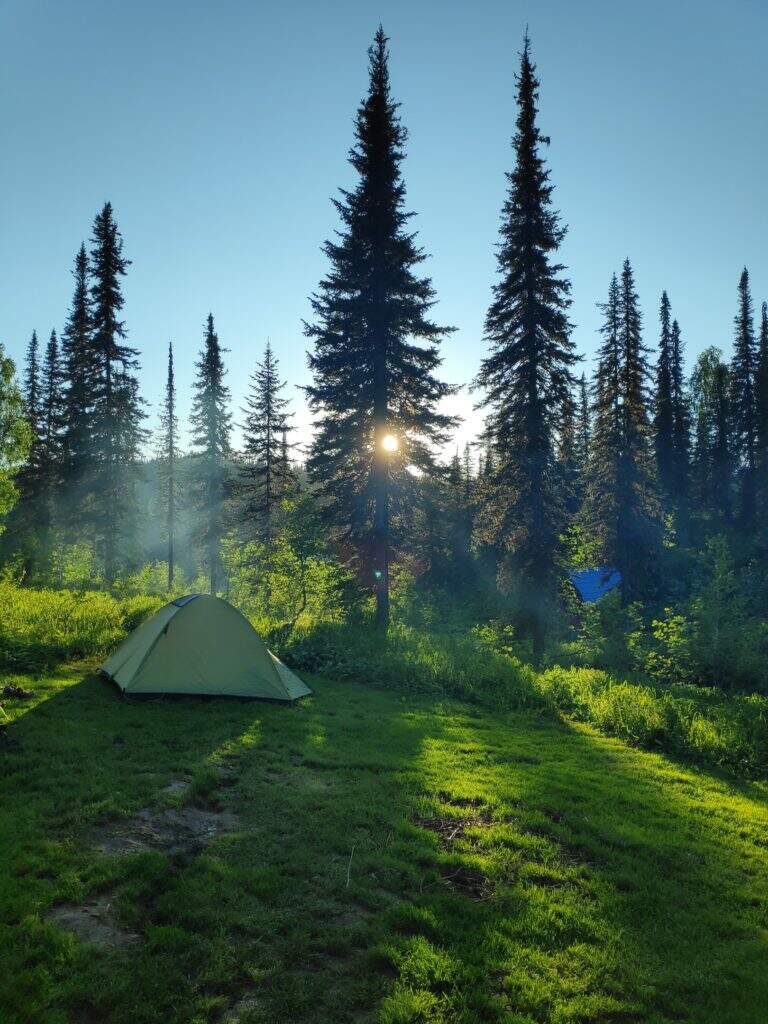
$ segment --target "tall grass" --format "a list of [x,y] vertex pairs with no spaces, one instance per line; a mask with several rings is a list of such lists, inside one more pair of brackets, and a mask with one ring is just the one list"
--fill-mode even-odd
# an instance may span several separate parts
[[484,704],[500,711],[528,708],[544,708],[546,703],[537,689],[535,671],[513,656],[497,652],[484,638],[481,630],[470,630],[464,633],[440,634],[427,633],[402,624],[394,625],[385,637],[369,626],[334,623],[322,623],[297,628],[286,639],[274,634],[270,640],[277,653],[290,665],[299,670],[321,673],[332,677],[418,693],[438,693]]
[[21,588],[7,581],[0,580],[0,668],[17,672],[35,672],[62,660],[96,657],[110,650],[144,619],[163,603],[160,597],[136,597],[120,600],[101,592],[72,592],[65,590],[36,590]]
[[605,733],[618,736],[634,744],[651,749],[663,749],[700,761],[747,773],[768,771],[768,698],[757,694],[730,694],[716,688],[679,684],[649,686],[617,681],[604,671],[595,669],[555,667],[537,676],[537,688],[554,708],[574,719],[592,723]]

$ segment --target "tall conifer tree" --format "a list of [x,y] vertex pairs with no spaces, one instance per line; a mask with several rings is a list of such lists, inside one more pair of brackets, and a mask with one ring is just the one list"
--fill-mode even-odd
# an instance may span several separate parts
[[89,518],[88,493],[94,487],[96,455],[94,435],[94,402],[101,385],[101,367],[97,352],[93,344],[91,310],[88,277],[89,272],[86,248],[83,243],[76,256],[73,273],[75,281],[74,293],[62,337],[62,354],[64,379],[62,455],[62,491],[60,499],[65,530],[72,538]]
[[176,411],[176,393],[173,348],[169,341],[166,385],[160,420],[157,449],[158,469],[158,478],[161,512],[164,525],[167,548],[167,587],[169,592],[173,590],[175,571],[175,543],[179,494],[178,468],[180,453],[178,419]]
[[481,519],[481,533],[500,551],[500,584],[517,590],[524,622],[538,652],[542,647],[545,610],[553,593],[555,561],[566,517],[555,466],[554,437],[573,386],[571,368],[576,360],[568,316],[570,283],[563,275],[564,267],[552,260],[565,235],[551,200],[553,188],[540,149],[549,142],[537,125],[538,84],[526,34],[517,81],[518,112],[513,143],[516,160],[514,171],[507,173],[508,193],[502,214],[501,241],[497,255],[499,276],[484,326],[491,353],[482,361],[476,383],[486,391],[482,406],[489,408],[495,467],[489,499]]
[[323,247],[332,266],[312,300],[314,318],[305,331],[315,344],[308,360],[315,379],[306,392],[319,426],[308,458],[308,470],[319,491],[323,516],[365,582],[376,589],[378,626],[386,628],[389,617],[388,569],[390,554],[390,521],[415,489],[406,465],[428,472],[434,467],[432,447],[441,442],[453,420],[437,412],[437,402],[452,390],[434,375],[440,361],[437,346],[447,331],[428,318],[435,296],[430,280],[416,274],[425,257],[407,226],[411,215],[405,210],[405,189],[400,170],[407,135],[390,92],[387,39],[380,27],[369,53],[369,91],[358,110],[355,127],[355,143],[348,158],[358,177],[357,185],[334,202],[342,223],[338,238]]
[[679,323],[674,318],[671,329],[671,376],[673,419],[673,488],[676,534],[678,544],[685,547],[689,542],[690,518],[690,488],[691,422],[689,400],[686,386],[683,362],[683,347]]
[[18,494],[18,502],[13,505],[3,539],[3,547],[21,558],[25,575],[30,576],[39,564],[41,522],[43,518],[43,482],[42,465],[44,434],[44,424],[40,353],[37,333],[33,330],[26,352],[26,359],[21,390],[24,417],[26,421],[28,443],[25,447],[26,456],[15,475],[15,488]]
[[655,385],[653,430],[656,461],[659,485],[665,512],[671,511],[674,500],[675,478],[674,439],[674,415],[672,375],[672,348],[670,303],[666,290],[661,297],[660,315],[661,327]]
[[565,511],[568,523],[575,516],[581,504],[582,492],[582,483],[576,415],[576,401],[570,398],[565,404],[557,437],[556,454]]
[[620,345],[622,357],[622,451],[619,467],[618,494],[620,509],[620,540],[624,595],[638,596],[654,576],[660,540],[660,521],[652,454],[652,439],[648,410],[649,406],[647,349],[642,342],[642,320],[631,266],[628,258],[623,265],[621,280],[621,298]]
[[713,529],[726,529],[732,522],[733,460],[732,426],[729,397],[730,387],[728,367],[722,362],[722,351],[711,346],[700,354],[696,362],[690,381],[691,405],[694,422],[690,477],[695,511],[696,537],[699,542]]
[[755,503],[756,429],[757,425],[755,398],[756,350],[755,344],[752,301],[750,291],[748,270],[744,268],[739,281],[739,308],[735,318],[735,339],[730,379],[731,387],[730,405],[733,418],[734,436],[739,482],[739,515],[743,526],[750,530],[754,523]]
[[595,389],[595,423],[589,474],[589,491],[585,519],[590,533],[598,542],[603,560],[621,571],[624,599],[635,598],[647,587],[653,575],[660,537],[659,511],[654,479],[651,428],[649,414],[647,350],[642,342],[641,318],[631,265],[626,259],[620,281],[614,274],[609,291],[608,301],[602,308],[605,315]]
[[760,526],[763,532],[768,526],[768,303],[763,302],[761,308],[761,320],[758,350],[755,392],[756,412],[756,461],[758,509]]
[[588,388],[586,374],[582,372],[578,388],[578,400],[576,430],[576,449],[579,472],[582,479],[582,486],[586,486],[586,476],[590,451],[592,430]]
[[725,364],[721,363],[715,367],[713,382],[712,402],[712,431],[710,455],[712,470],[712,504],[713,518],[726,528],[730,527],[733,521],[733,504],[734,454],[736,450],[733,408],[731,402],[733,387],[729,370]]
[[288,399],[282,396],[286,384],[279,377],[278,362],[268,341],[262,358],[251,378],[251,390],[246,400],[243,440],[243,480],[240,488],[243,501],[242,516],[250,533],[269,545],[274,538],[278,509],[289,487],[290,473],[288,454]]
[[46,557],[50,555],[55,513],[54,506],[61,482],[63,413],[63,372],[56,331],[52,330],[46,350],[41,377],[41,440],[39,448],[39,458],[41,482],[41,501],[40,520],[41,540]]
[[621,413],[622,389],[620,335],[620,292],[618,278],[614,273],[610,283],[607,301],[599,306],[604,318],[600,330],[602,339],[598,352],[598,360],[592,394],[593,427],[590,450],[585,504],[583,514],[587,534],[597,542],[603,560],[607,566],[618,566],[619,554],[620,513],[618,498],[619,469],[623,440]]
[[104,576],[109,585],[114,581],[125,545],[134,539],[135,496],[134,491],[136,466],[144,433],[142,426],[143,413],[136,374],[138,368],[137,351],[124,343],[128,333],[120,316],[124,303],[120,282],[131,262],[123,256],[123,241],[113,215],[111,203],[107,202],[94,220],[90,263],[91,337],[98,368],[98,377],[93,399],[93,436],[96,471],[92,494],[92,523],[95,536],[103,551]]
[[215,594],[218,589],[221,561],[221,542],[225,526],[225,505],[229,490],[231,447],[231,415],[229,411],[230,392],[224,381],[226,373],[222,356],[226,350],[222,349],[215,329],[213,315],[208,315],[203,349],[196,364],[197,372],[191,419],[194,461],[192,480],[195,508],[198,518],[198,538],[203,550],[211,594]]

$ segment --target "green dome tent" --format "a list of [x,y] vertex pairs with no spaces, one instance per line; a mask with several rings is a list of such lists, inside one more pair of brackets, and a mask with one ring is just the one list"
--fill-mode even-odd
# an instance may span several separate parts
[[127,694],[176,694],[247,697],[287,701],[293,701],[310,693],[310,689],[269,651],[246,618],[225,600],[209,595],[190,595],[167,604],[134,631],[101,667],[101,673],[111,679]]

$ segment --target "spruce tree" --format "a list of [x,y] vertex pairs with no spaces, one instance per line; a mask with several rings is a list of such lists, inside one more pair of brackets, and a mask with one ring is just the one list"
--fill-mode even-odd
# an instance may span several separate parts
[[588,499],[585,510],[585,523],[589,533],[597,542],[605,564],[618,568],[622,575],[622,589],[625,599],[633,599],[647,588],[653,576],[660,540],[659,510],[653,468],[652,439],[649,411],[647,350],[642,342],[642,324],[631,266],[627,259],[624,264],[620,281],[613,276],[607,303],[601,307],[605,317],[594,392],[594,410],[595,422],[589,471]]
[[33,330],[26,352],[26,359],[21,391],[28,443],[25,447],[26,456],[15,475],[14,493],[18,494],[18,501],[14,503],[9,516],[3,544],[6,551],[19,557],[26,577],[32,576],[39,563],[41,525],[43,518],[43,475],[41,466],[44,437],[44,425],[40,354],[37,333]]
[[173,590],[175,570],[175,544],[177,512],[179,501],[178,465],[180,456],[178,419],[176,411],[176,395],[173,348],[169,341],[166,386],[160,419],[157,448],[158,474],[161,513],[163,521],[167,546],[167,588],[169,592]]
[[124,305],[120,282],[130,264],[123,254],[123,241],[114,218],[111,204],[107,202],[94,220],[90,266],[91,336],[98,372],[96,387],[93,395],[92,430],[95,458],[95,478],[92,491],[92,528],[103,553],[104,576],[109,585],[114,581],[125,545],[133,539],[136,513],[134,489],[136,468],[141,444],[145,435],[142,426],[143,412],[136,375],[138,367],[137,351],[124,343],[127,335],[124,323],[119,317]]
[[289,495],[295,491],[298,482],[296,471],[291,460],[291,446],[288,441],[288,427],[282,430],[280,453],[280,473],[281,477],[285,483],[286,495]]
[[93,342],[90,297],[88,279],[89,273],[87,252],[84,243],[76,255],[73,273],[75,284],[73,297],[61,341],[64,378],[62,456],[62,483],[60,502],[65,530],[73,539],[89,520],[88,494],[94,487],[96,475],[96,454],[94,436],[94,402],[101,385],[101,366]]
[[620,544],[623,591],[625,595],[634,597],[641,593],[654,576],[660,541],[659,510],[652,456],[652,438],[648,412],[649,402],[648,386],[649,370],[647,356],[648,350],[642,342],[642,320],[631,266],[628,258],[624,264],[621,277],[621,314],[619,338],[622,358],[622,393],[621,397],[622,451],[619,464],[618,495],[620,510]]
[[27,347],[25,370],[22,388],[26,418],[29,426],[31,442],[25,467],[19,475],[18,482],[22,492],[22,496],[28,500],[35,500],[39,493],[41,452],[44,436],[44,422],[43,399],[39,345],[37,334],[34,329]]
[[517,589],[522,623],[531,634],[536,654],[542,647],[545,610],[554,593],[555,560],[566,519],[555,463],[555,434],[574,383],[570,369],[576,360],[568,316],[570,283],[563,275],[564,266],[552,260],[566,233],[552,207],[552,187],[540,150],[550,141],[541,134],[536,121],[538,84],[526,34],[517,81],[518,112],[513,143],[516,159],[515,169],[507,174],[508,194],[502,213],[501,240],[497,257],[499,276],[485,323],[485,336],[491,352],[483,361],[475,383],[486,391],[482,406],[489,408],[495,461],[492,489],[479,526],[486,542],[494,544],[501,554],[499,581],[504,589]]
[[204,344],[196,365],[197,372],[191,418],[193,451],[192,474],[192,487],[194,506],[198,519],[198,541],[201,546],[208,575],[211,595],[218,591],[221,560],[221,542],[225,528],[226,503],[230,479],[229,461],[231,457],[231,415],[228,409],[231,394],[224,382],[226,373],[222,356],[226,350],[222,349],[215,329],[213,315],[208,314]]
[[689,399],[686,386],[683,362],[683,346],[678,321],[674,319],[671,328],[671,374],[673,421],[673,468],[672,481],[674,501],[676,537],[679,544],[685,547],[689,542],[690,518],[690,471],[691,423]]
[[282,393],[286,385],[279,377],[278,362],[268,341],[262,359],[251,378],[251,390],[246,400],[243,440],[243,479],[240,486],[242,502],[241,515],[247,526],[247,532],[269,545],[274,540],[280,504],[289,489],[290,479],[289,450],[287,437],[289,429],[287,407],[289,403]]
[[736,450],[736,420],[731,402],[733,391],[733,384],[728,367],[720,362],[714,369],[712,397],[712,433],[710,445],[710,454],[712,489],[712,507],[713,519],[726,529],[730,527],[734,519],[733,504],[734,458]]
[[657,472],[660,491],[665,512],[671,512],[674,501],[675,476],[674,441],[674,414],[672,376],[672,347],[670,303],[666,290],[661,297],[660,315],[661,327],[655,385],[653,430]]
[[739,281],[739,307],[735,320],[735,338],[730,380],[731,386],[730,404],[733,421],[735,449],[739,482],[739,516],[743,527],[749,531],[754,524],[755,504],[756,429],[757,423],[755,400],[756,347],[754,334],[753,313],[748,270],[744,268]]
[[590,450],[583,520],[587,535],[596,542],[606,566],[617,566],[619,561],[620,511],[618,497],[619,468],[623,442],[621,413],[622,389],[620,335],[620,292],[618,278],[614,273],[610,283],[607,301],[597,305],[604,317],[600,330],[602,337],[592,393],[592,409],[593,427]]
[[52,330],[46,350],[41,376],[40,399],[41,423],[41,433],[39,449],[39,459],[41,486],[40,530],[44,557],[48,557],[51,551],[54,520],[54,504],[61,482],[63,413],[63,373],[56,331]]
[[762,302],[761,319],[755,387],[756,423],[756,451],[757,503],[761,533],[768,527],[768,303]]
[[452,418],[437,413],[437,403],[452,390],[434,375],[439,363],[438,344],[447,331],[428,318],[435,296],[430,280],[416,274],[425,257],[410,229],[401,170],[406,134],[390,91],[387,39],[380,27],[369,53],[369,92],[357,111],[354,145],[348,158],[358,178],[354,189],[343,191],[334,204],[343,224],[337,238],[323,246],[332,268],[312,298],[313,320],[304,331],[315,343],[308,359],[314,382],[305,390],[318,427],[306,466],[318,490],[322,513],[336,540],[366,584],[375,587],[377,625],[386,629],[389,617],[390,523],[416,489],[407,465],[429,473],[434,465],[433,447],[443,442]]
[[570,522],[580,508],[582,496],[582,479],[580,469],[580,459],[576,417],[576,401],[570,397],[563,409],[556,447],[557,466],[560,478],[560,484],[566,517],[566,522]]
[[733,468],[732,463],[732,433],[729,400],[729,370],[722,360],[722,351],[711,346],[700,354],[696,362],[690,381],[691,406],[694,423],[690,475],[697,543],[701,543],[708,532],[729,527],[732,519]]
[[583,371],[579,381],[576,432],[576,454],[578,469],[582,482],[582,487],[586,486],[586,478],[591,442],[591,418],[588,387],[585,373]]

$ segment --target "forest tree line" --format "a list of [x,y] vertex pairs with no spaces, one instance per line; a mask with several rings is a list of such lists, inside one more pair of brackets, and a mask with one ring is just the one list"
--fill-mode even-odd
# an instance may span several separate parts
[[[275,354],[268,344],[255,368],[244,410],[234,411],[226,382],[225,349],[209,314],[196,367],[189,450],[181,451],[172,347],[159,428],[151,435],[138,381],[138,353],[127,341],[121,281],[130,266],[110,203],[96,214],[90,242],[74,258],[74,294],[62,331],[29,341],[17,414],[12,413],[12,371],[4,360],[5,421],[21,420],[26,442],[16,429],[15,505],[4,520],[3,559],[25,582],[62,585],[68,551],[88,552],[89,576],[109,588],[149,559],[163,559],[170,591],[178,563],[202,574],[213,593],[236,585],[234,569],[252,574],[287,547],[298,564],[334,567],[334,585],[348,603],[375,596],[377,622],[387,623],[390,559],[397,577],[407,571],[422,591],[455,596],[508,619],[537,655],[567,627],[568,572],[588,566],[610,566],[621,571],[621,604],[654,610],[702,599],[707,587],[721,588],[744,621],[760,622],[768,610],[768,313],[765,301],[756,311],[746,268],[737,280],[732,353],[708,347],[686,374],[683,332],[666,291],[659,299],[658,324],[643,324],[634,272],[628,258],[608,280],[595,371],[588,380],[571,336],[570,282],[556,255],[564,237],[543,152],[548,141],[538,128],[538,82],[527,36],[519,64],[513,167],[501,216],[498,272],[485,322],[485,355],[471,386],[486,414],[484,435],[444,464],[436,453],[448,443],[457,421],[439,411],[441,400],[455,389],[440,379],[440,346],[453,329],[432,320],[435,290],[420,268],[426,257],[410,225],[401,170],[407,136],[390,91],[387,40],[380,28],[369,52],[370,89],[358,109],[350,158],[358,183],[334,201],[342,228],[324,247],[329,269],[311,299],[308,400],[317,428],[305,460],[293,451],[289,405]],[[242,424],[242,445],[233,449],[233,420]]]

